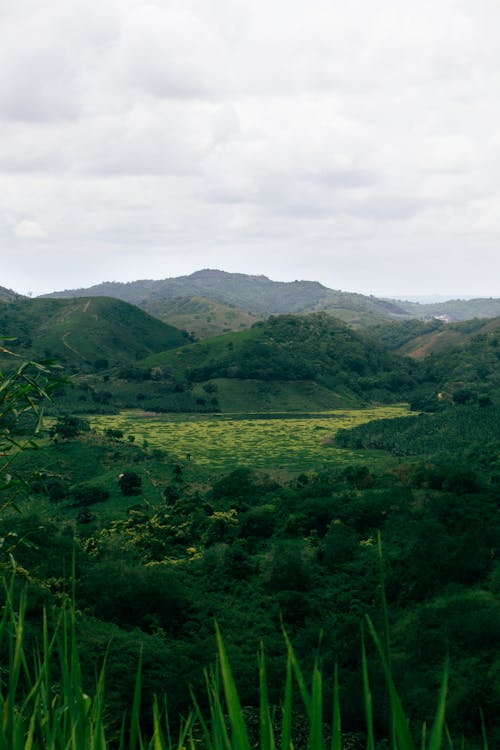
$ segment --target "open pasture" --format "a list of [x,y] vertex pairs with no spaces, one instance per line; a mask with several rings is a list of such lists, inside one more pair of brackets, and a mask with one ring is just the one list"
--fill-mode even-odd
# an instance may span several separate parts
[[409,413],[406,404],[353,410],[343,410],[306,414],[236,414],[212,415],[174,414],[162,415],[128,411],[117,415],[100,415],[90,417],[91,427],[99,432],[110,428],[123,431],[125,439],[132,434],[139,445],[145,442],[151,447],[166,451],[171,458],[192,463],[195,469],[212,473],[229,472],[236,467],[246,466],[258,469],[270,469],[287,472],[297,472],[330,467],[336,464],[349,462],[356,458],[356,452],[333,447],[330,442],[337,429],[354,427],[370,420],[404,416]]

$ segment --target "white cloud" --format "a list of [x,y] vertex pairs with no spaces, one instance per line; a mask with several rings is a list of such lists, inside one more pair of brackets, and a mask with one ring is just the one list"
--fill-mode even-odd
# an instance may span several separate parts
[[28,240],[37,240],[45,237],[46,234],[43,228],[38,222],[30,220],[23,220],[17,224],[14,231],[16,237]]

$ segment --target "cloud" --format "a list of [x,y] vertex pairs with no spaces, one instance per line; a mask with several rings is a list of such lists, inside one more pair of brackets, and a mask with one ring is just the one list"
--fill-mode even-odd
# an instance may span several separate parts
[[414,283],[418,293],[429,281],[414,258],[446,258],[438,281],[464,290],[471,276],[466,264],[453,259],[472,257],[485,269],[483,287],[493,293],[500,228],[500,141],[496,125],[500,118],[500,54],[496,38],[500,9],[492,0],[444,0],[440,3],[385,0],[375,4],[366,0],[272,0],[75,0],[4,0],[0,5],[0,230],[8,242],[10,287],[35,288],[35,281],[24,283],[27,273],[53,288],[101,280],[187,273],[200,267],[217,266],[286,278],[313,277],[355,290],[372,279],[378,286]]
[[38,222],[30,220],[23,220],[15,226],[14,232],[15,236],[21,239],[32,240],[37,240],[45,237],[46,234],[43,228]]

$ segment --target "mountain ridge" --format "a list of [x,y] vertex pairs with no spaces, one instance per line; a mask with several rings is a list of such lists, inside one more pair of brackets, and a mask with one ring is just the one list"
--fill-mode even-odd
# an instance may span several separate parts
[[429,318],[440,316],[447,320],[465,320],[474,317],[494,317],[500,314],[500,298],[478,298],[471,300],[451,300],[447,302],[424,304],[408,301],[391,299],[332,289],[318,281],[300,280],[288,282],[270,280],[267,276],[232,273],[215,269],[202,269],[191,274],[158,280],[145,279],[128,282],[106,282],[86,288],[52,292],[43,298],[65,298],[79,296],[111,296],[139,306],[149,312],[162,300],[175,298],[202,297],[227,305],[239,308],[245,312],[260,317],[276,314],[300,314],[312,312],[325,311],[355,326],[363,327],[388,320],[399,320],[407,318]]

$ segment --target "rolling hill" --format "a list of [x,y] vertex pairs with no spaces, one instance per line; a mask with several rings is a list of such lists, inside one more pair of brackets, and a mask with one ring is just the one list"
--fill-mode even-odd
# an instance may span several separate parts
[[371,327],[370,334],[391,351],[398,354],[409,356],[416,359],[421,359],[431,354],[436,354],[448,350],[452,347],[463,347],[468,345],[475,337],[482,336],[486,337],[495,335],[500,329],[500,317],[495,318],[477,319],[456,323],[448,323],[435,319],[431,321],[403,321]]
[[230,334],[185,346],[175,351],[152,355],[137,364],[155,373],[155,378],[169,380],[183,379],[193,387],[204,387],[207,393],[216,393],[219,409],[244,411],[328,408],[360,405],[374,401],[387,402],[402,400],[407,389],[412,386],[411,362],[395,357],[376,344],[323,312],[304,316],[273,316],[240,333]]
[[49,299],[18,299],[0,308],[0,333],[2,339],[14,339],[8,342],[8,348],[25,359],[54,359],[71,371],[86,372],[106,369],[111,366],[139,359],[152,353],[183,345],[189,340],[188,334],[165,324],[133,306],[118,300],[109,298],[89,299],[76,298],[63,300]]

